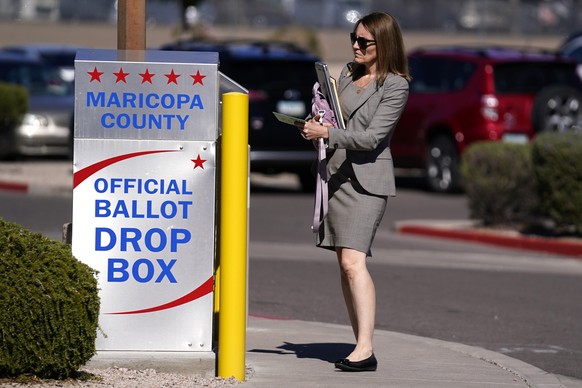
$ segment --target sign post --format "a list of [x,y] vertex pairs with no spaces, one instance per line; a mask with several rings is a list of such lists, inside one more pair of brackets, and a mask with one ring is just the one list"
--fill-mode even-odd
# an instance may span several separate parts
[[206,53],[151,51],[79,50],[76,60],[73,219],[73,255],[98,271],[101,305],[97,350],[158,351],[212,351],[212,345],[216,194],[216,143],[218,136],[219,88],[218,53]]
[[146,46],[146,0],[119,0],[117,3],[118,10],[117,14],[118,34],[118,41],[117,48],[121,50],[145,50]]

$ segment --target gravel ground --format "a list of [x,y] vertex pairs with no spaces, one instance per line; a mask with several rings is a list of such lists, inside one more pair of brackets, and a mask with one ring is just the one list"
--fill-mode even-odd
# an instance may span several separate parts
[[65,387],[118,387],[122,388],[127,387],[151,388],[174,387],[225,387],[234,386],[242,383],[234,378],[227,379],[216,377],[191,376],[176,374],[158,372],[152,369],[138,370],[133,370],[125,368],[89,369],[81,368],[82,378],[78,379],[58,380],[41,380],[32,378],[23,382],[12,380],[0,379],[0,387],[33,387],[37,386],[42,388]]

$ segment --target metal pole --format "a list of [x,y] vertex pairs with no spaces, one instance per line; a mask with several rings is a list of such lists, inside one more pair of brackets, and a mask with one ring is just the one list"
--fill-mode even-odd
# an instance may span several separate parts
[[119,50],[145,50],[146,46],[146,35],[145,31],[146,11],[146,7],[145,0],[118,0],[118,19],[117,23],[118,29],[118,40],[117,45]]
[[220,228],[220,282],[218,348],[218,377],[232,377],[244,382],[245,377],[247,274],[248,178],[248,94],[234,92],[223,94],[221,169]]

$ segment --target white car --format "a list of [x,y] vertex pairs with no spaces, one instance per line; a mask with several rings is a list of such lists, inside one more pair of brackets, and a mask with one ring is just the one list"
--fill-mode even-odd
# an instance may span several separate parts
[[4,149],[0,150],[1,157],[18,156],[70,156],[72,147],[72,135],[74,104],[74,90],[72,82],[66,82],[58,75],[58,71],[55,67],[19,54],[0,52],[0,82],[22,85],[28,91],[28,110],[23,119],[22,123],[8,132],[4,132],[0,134],[4,139],[0,143],[9,145]]

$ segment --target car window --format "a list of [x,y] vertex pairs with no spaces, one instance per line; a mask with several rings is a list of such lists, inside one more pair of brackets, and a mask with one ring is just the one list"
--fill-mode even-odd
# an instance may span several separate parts
[[64,83],[58,75],[56,68],[49,67],[45,67],[39,64],[30,63],[10,62],[0,63],[0,82],[13,83],[24,87],[30,94],[35,95],[49,94],[50,95],[67,95],[72,93],[72,85]]
[[573,59],[579,63],[582,63],[582,46],[572,51],[568,54],[569,57]]
[[295,85],[299,87],[306,85],[312,86],[316,76],[314,63],[307,61],[285,61],[283,60],[271,61],[252,59],[235,59],[237,60],[226,61],[221,63],[221,71],[228,76],[246,88],[251,90],[275,88],[279,85],[283,85],[287,87],[290,85]]
[[578,85],[579,81],[573,65],[565,63],[554,63],[519,62],[515,63],[508,63],[498,64],[494,66],[494,75],[495,89],[497,93],[502,94],[536,93],[541,89],[547,86],[555,84],[568,85]]
[[431,93],[457,91],[463,89],[477,67],[474,63],[464,61],[441,58],[413,58],[409,59],[409,66],[410,72],[413,78],[410,87],[411,92],[424,93]]
[[31,64],[13,63],[0,63],[0,81],[10,83],[18,84],[26,88],[31,93],[36,93],[46,89],[46,81],[45,74],[41,66]]
[[74,63],[76,54],[73,50],[69,52],[46,52],[40,54],[42,61],[48,64],[60,67],[74,67]]

